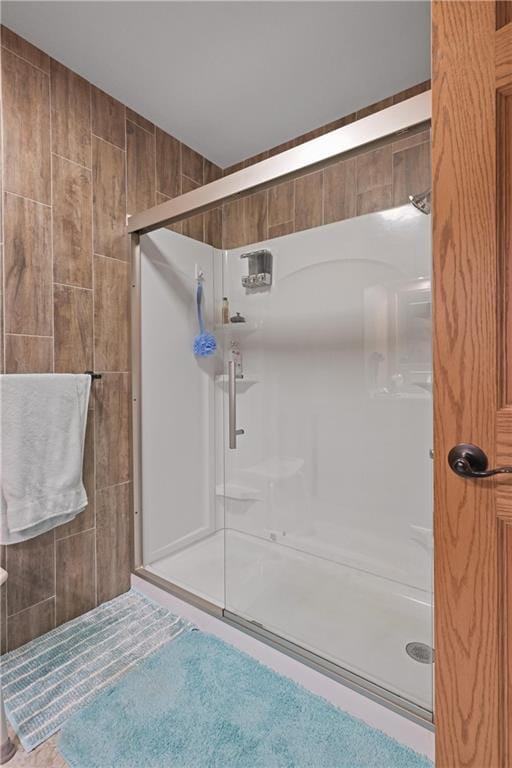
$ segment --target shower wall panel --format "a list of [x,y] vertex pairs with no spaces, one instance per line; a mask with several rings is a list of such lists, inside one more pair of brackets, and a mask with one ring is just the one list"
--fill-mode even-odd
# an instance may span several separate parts
[[247,259],[240,258],[244,248],[227,252],[223,293],[228,296],[232,313],[239,311],[247,320],[239,327],[231,323],[225,331],[227,356],[231,337],[242,353],[244,377],[238,388],[238,423],[246,432],[239,438],[237,451],[227,451],[226,481],[256,489],[255,499],[227,500],[225,526],[286,543],[293,534],[295,544],[303,537],[305,549],[316,546],[319,554],[344,556],[359,551],[364,558],[361,566],[427,591],[431,585],[431,543],[427,532],[432,528],[432,469],[429,451],[432,446],[431,392],[432,382],[430,296],[430,218],[408,205],[256,244],[255,248],[269,248],[273,255],[273,284],[268,290],[245,291],[240,280],[247,270]]
[[161,229],[141,238],[141,408],[143,563],[149,565],[213,532],[215,527],[214,462],[214,372],[218,361],[214,358],[196,358],[192,351],[193,340],[198,331],[195,294],[197,269],[201,271],[204,279],[204,298],[203,307],[206,327],[212,327],[214,306],[214,248],[165,229]]

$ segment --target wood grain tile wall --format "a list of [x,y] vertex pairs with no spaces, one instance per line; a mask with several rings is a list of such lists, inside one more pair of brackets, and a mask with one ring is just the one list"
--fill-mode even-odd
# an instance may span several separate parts
[[403,137],[383,141],[375,148],[366,148],[361,152],[317,171],[271,187],[267,190],[242,199],[236,199],[224,205],[222,217],[223,235],[223,247],[232,248],[326,224],[352,217],[386,209],[406,203],[410,194],[417,194],[431,188],[430,131],[423,129],[412,131]]
[[[430,130],[412,129],[402,136],[380,141],[376,146],[367,148],[321,170],[275,185],[264,191],[243,199],[236,199],[224,205],[222,215],[223,247],[232,248],[330,223],[347,218],[386,209],[406,203],[409,195],[425,191],[431,187]],[[225,175],[283,151],[425,91],[431,86],[427,81],[368,107],[241,162],[224,170]]]
[[[1,557],[9,572],[7,587],[2,587],[1,615],[2,649],[12,649],[128,589],[130,566],[129,544],[131,491],[129,425],[130,398],[129,321],[129,257],[125,217],[222,175],[221,169],[4,27],[1,33],[2,84],[1,101],[4,128],[1,178],[4,215],[0,239],[2,253],[3,338],[0,367],[8,373],[102,371],[103,379],[94,383],[86,437],[84,476],[89,505],[73,522],[27,542],[3,548]],[[187,235],[220,245],[221,209],[183,223]]]
[[223,248],[233,248],[292,233],[352,217],[383,210],[406,203],[410,194],[418,194],[431,188],[430,130],[415,130],[402,138],[386,140],[376,148],[371,148],[314,172],[274,186],[247,197],[233,200],[223,206],[222,218],[223,236]]

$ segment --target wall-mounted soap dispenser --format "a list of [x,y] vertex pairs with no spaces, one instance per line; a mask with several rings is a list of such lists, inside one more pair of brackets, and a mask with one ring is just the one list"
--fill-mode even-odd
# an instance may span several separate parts
[[242,253],[240,259],[248,259],[248,275],[241,278],[242,286],[249,290],[264,287],[269,287],[272,283],[272,253],[266,249],[257,250],[257,251]]

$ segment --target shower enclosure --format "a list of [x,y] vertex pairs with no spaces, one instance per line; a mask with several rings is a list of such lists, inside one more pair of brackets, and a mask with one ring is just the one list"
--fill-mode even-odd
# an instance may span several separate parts
[[[357,688],[425,722],[432,718],[432,457],[431,266],[430,221],[426,190],[411,189],[412,202],[233,249],[216,249],[160,225],[209,206],[207,187],[197,191],[194,205],[182,198],[134,219],[134,351],[135,565],[139,574]],[[278,166],[266,165],[278,177],[336,156],[365,141],[365,130],[374,125],[377,139],[428,119],[428,93],[381,117],[375,115],[338,132],[325,157],[316,156],[312,141],[309,160]],[[203,282],[205,326],[217,336],[218,351],[214,357],[195,358],[191,347],[197,330],[195,293],[198,277]],[[227,178],[210,185],[215,202],[234,194]],[[230,322],[223,322],[223,299],[228,301]],[[254,188],[241,173],[240,190]]]

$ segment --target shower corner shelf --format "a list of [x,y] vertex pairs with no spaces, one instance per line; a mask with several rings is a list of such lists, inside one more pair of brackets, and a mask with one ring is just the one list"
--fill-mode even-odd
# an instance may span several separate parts
[[[246,391],[255,384],[259,383],[258,379],[251,377],[244,376],[242,379],[237,377],[236,382],[237,389],[239,393]],[[217,382],[222,385],[227,387],[229,382],[227,374],[220,374],[215,377]]]
[[259,329],[257,324],[244,322],[242,323],[230,323],[220,324],[215,327],[215,331],[220,334],[231,335],[235,337],[248,335]]
[[409,391],[403,392],[375,392],[370,395],[370,398],[376,400],[387,400],[385,401],[394,400],[396,401],[401,400],[431,400],[432,396],[426,389],[425,391],[413,392]]
[[227,498],[243,501],[261,501],[261,493],[256,489],[252,487],[229,483],[224,484],[226,485],[221,484],[216,487],[216,497]]

